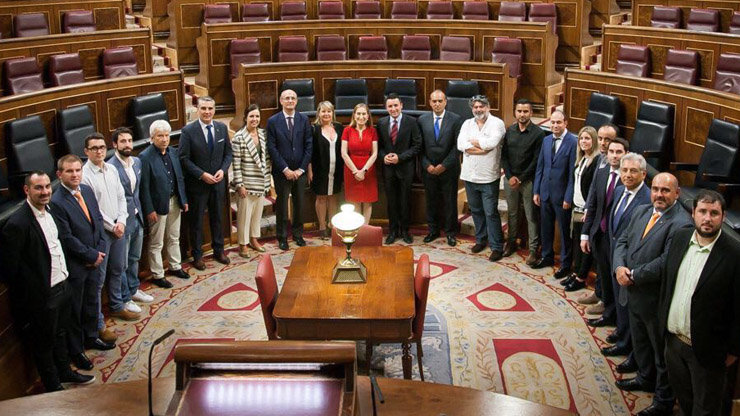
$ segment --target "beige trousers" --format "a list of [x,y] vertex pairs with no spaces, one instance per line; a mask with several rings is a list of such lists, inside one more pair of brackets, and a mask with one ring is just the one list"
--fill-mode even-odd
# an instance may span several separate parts
[[169,201],[169,213],[166,215],[158,215],[156,223],[150,225],[149,244],[149,257],[150,269],[155,279],[164,277],[164,271],[162,255],[162,251],[166,244],[167,258],[170,270],[181,270],[181,258],[179,238],[180,234],[181,214],[181,210],[178,203],[177,196],[172,196]]
[[237,195],[237,232],[238,244],[243,245],[248,245],[250,237],[259,238],[261,234],[261,221],[265,200],[265,196],[256,196],[251,194],[247,194],[246,198],[242,198]]

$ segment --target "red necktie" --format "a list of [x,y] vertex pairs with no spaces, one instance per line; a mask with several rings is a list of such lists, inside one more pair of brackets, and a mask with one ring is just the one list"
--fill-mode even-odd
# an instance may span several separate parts
[[396,143],[398,132],[397,120],[393,118],[393,122],[390,134],[391,140],[393,145],[397,144]]

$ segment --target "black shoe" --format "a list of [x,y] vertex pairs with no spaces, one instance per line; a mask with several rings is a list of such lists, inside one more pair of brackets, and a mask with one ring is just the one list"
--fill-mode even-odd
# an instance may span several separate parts
[[294,236],[293,239],[297,246],[302,247],[306,246],[306,242],[302,236]]
[[168,289],[173,287],[172,283],[170,283],[167,279],[163,277],[164,278],[158,278],[152,279],[152,283],[158,287]]
[[279,239],[278,242],[278,246],[281,250],[285,251],[289,250],[289,246],[287,240],[285,239]]
[[668,416],[672,415],[672,406],[670,407],[666,405],[661,405],[654,403],[637,413],[637,416]]
[[435,240],[440,237],[440,233],[438,232],[431,232],[425,236],[423,240],[424,243],[429,243]]
[[503,257],[508,257],[512,255],[513,254],[515,254],[518,249],[518,245],[515,243],[511,243],[507,244],[506,248],[502,254]]
[[452,247],[456,246],[457,245],[457,241],[455,236],[453,235],[447,235],[446,240],[447,238],[447,244]]
[[601,353],[605,356],[609,357],[612,356],[625,356],[630,353],[630,349],[626,347],[622,347],[615,345],[612,346],[601,348]]
[[60,383],[87,384],[91,383],[95,380],[95,376],[91,375],[84,375],[70,369],[69,371],[59,376]]
[[482,251],[486,248],[486,244],[485,242],[483,243],[477,243],[471,248],[471,252],[475,254],[476,254]]
[[388,245],[393,244],[398,237],[398,236],[395,232],[391,232],[386,238],[385,240],[385,244]]
[[570,274],[568,277],[560,281],[559,284],[562,286],[566,286],[576,280],[576,275],[574,274]]
[[555,279],[561,279],[569,275],[570,273],[570,269],[565,268],[561,267],[553,275]]
[[594,327],[615,326],[616,324],[615,319],[605,319],[602,317],[598,318],[595,318],[587,319],[587,325]]
[[407,232],[406,232],[402,234],[402,240],[407,244],[412,244],[413,242],[413,237]]
[[168,270],[166,274],[177,277],[181,279],[188,279],[191,277],[185,270],[181,269],[177,270]]
[[531,268],[536,269],[537,269],[554,266],[554,262],[552,259],[542,258],[536,263],[531,266]]
[[626,391],[642,391],[650,393],[653,393],[655,389],[655,385],[648,385],[640,383],[636,378],[625,379],[617,380],[615,384],[619,389]]
[[632,356],[628,356],[626,360],[616,366],[616,371],[621,374],[628,373],[633,373],[637,371],[638,367],[636,361]]
[[606,337],[605,341],[608,343],[613,344],[617,343],[620,337],[620,334],[616,331],[618,330],[614,330]]
[[88,338],[85,342],[85,348],[89,349],[102,350],[100,351],[110,350],[115,348],[115,344],[106,342],[99,338]]
[[71,357],[71,360],[75,366],[79,369],[88,371],[94,369],[93,363],[89,359],[83,352],[78,354]]
[[585,288],[585,281],[581,281],[577,279],[574,279],[571,283],[565,286],[565,291],[567,292],[571,292],[579,290]]
[[489,257],[489,261],[494,262],[495,262],[502,259],[503,257],[501,251],[497,250],[492,250],[490,255]]
[[60,384],[56,384],[58,385],[48,388],[45,389],[47,393],[58,391],[62,391],[65,390],[63,386]]

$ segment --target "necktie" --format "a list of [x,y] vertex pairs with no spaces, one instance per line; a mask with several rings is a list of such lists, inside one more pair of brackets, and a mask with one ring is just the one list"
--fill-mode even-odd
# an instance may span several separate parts
[[660,217],[660,214],[656,211],[651,217],[643,233],[642,238],[644,238],[653,227],[657,221]]
[[560,138],[553,137],[552,144],[552,158],[554,159],[557,152],[557,143],[562,139]]
[[435,140],[439,140],[440,126],[441,117],[435,117],[434,127],[435,139]]
[[75,198],[76,198],[78,202],[88,221],[88,222],[92,223],[91,218],[86,204],[80,192],[78,191],[73,194]]
[[397,121],[398,120],[394,119],[393,120],[392,126],[390,134],[391,140],[393,145],[395,145],[397,139],[398,131]]
[[613,228],[616,229],[623,214],[628,204],[629,199],[631,194],[632,193],[626,190],[624,196],[615,213],[613,220]]
[[213,152],[214,146],[214,137],[212,131],[213,126],[212,125],[208,125],[206,126],[207,130],[207,144],[209,151],[209,152]]
[[289,134],[291,137],[292,139],[294,125],[292,116],[289,116],[288,118],[287,116]]
[[[611,202],[613,196],[613,192],[616,184],[617,172],[611,172],[611,176],[606,195],[606,199],[605,208],[609,206]],[[600,227],[602,232],[606,232],[606,220],[608,211],[609,210],[605,209],[601,219]]]

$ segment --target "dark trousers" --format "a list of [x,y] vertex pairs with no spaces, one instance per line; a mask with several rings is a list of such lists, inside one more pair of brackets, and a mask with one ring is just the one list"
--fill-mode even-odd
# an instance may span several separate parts
[[410,207],[409,204],[412,181],[412,176],[397,175],[393,170],[386,168],[384,171],[384,183],[387,196],[387,209],[389,221],[389,233],[404,234],[408,232]]
[[60,384],[59,376],[70,371],[69,358],[67,347],[67,329],[70,318],[70,291],[65,281],[51,288],[49,297],[44,307],[38,310],[29,311],[28,315],[29,321],[28,331],[26,335],[41,379],[47,391],[52,389]]
[[212,240],[212,248],[215,254],[224,252],[224,241],[222,228],[223,206],[225,194],[225,183],[223,181],[217,184],[209,186],[208,191],[204,192],[188,192],[187,195],[189,206],[188,216],[191,253],[195,261],[202,257],[203,231],[203,220],[207,208]]
[[[629,299],[624,294],[620,297],[620,291],[627,289],[622,289],[616,278],[616,274],[611,274],[611,284],[615,299],[613,310],[615,311],[614,315],[616,315],[616,329],[618,336],[617,346],[632,349],[632,345],[628,305]],[[623,298],[627,298],[626,302]]]
[[591,241],[591,247],[597,266],[598,279],[600,280],[600,286],[601,291],[597,295],[605,305],[605,311],[602,316],[608,319],[613,319],[614,315],[614,310],[615,296],[612,285],[611,260],[611,252],[607,234],[598,230],[594,237],[595,241]]
[[638,308],[631,304],[629,306],[629,317],[634,356],[638,366],[637,378],[640,383],[648,385],[655,384],[655,394],[652,402],[664,406],[673,406],[674,400],[674,394],[669,383],[664,354],[665,343],[658,333],[657,301],[655,307],[648,310],[644,308]]
[[587,279],[593,263],[593,257],[591,253],[583,253],[580,247],[580,237],[584,222],[574,221],[572,228],[572,239],[574,256],[573,269],[581,280],[585,280]]
[[440,231],[440,224],[443,224],[446,235],[451,236],[455,236],[458,232],[457,209],[457,181],[459,174],[456,169],[452,170],[447,170],[440,175],[432,175],[425,171],[423,174],[423,179],[426,197],[426,216],[429,233],[435,233]]
[[291,229],[293,237],[302,237],[303,229],[303,219],[302,215],[304,202],[304,194],[306,186],[306,174],[301,175],[297,180],[290,181],[281,173],[273,175],[277,195],[276,206],[276,234],[278,239],[287,239],[288,217],[288,200],[292,194],[292,200],[293,216]]
[[555,222],[557,221],[561,237],[561,267],[570,271],[572,259],[571,222],[571,216],[572,210],[567,210],[563,209],[562,204],[556,204],[551,200],[541,202],[541,227],[542,255],[543,259],[554,260],[554,249],[553,251]]
[[84,340],[87,338],[98,338],[98,332],[97,280],[97,269],[90,269],[80,276],[69,277],[67,280],[70,302],[70,315],[67,334],[69,350],[70,354],[75,355],[84,352]]

